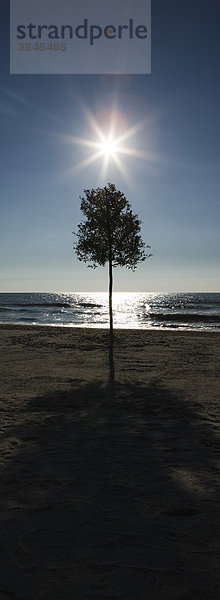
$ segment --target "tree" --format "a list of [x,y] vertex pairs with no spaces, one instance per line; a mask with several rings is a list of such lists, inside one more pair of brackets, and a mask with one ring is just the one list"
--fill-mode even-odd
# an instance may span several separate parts
[[95,268],[99,265],[104,266],[108,261],[109,267],[109,303],[110,333],[113,333],[112,293],[113,285],[113,268],[119,266],[124,266],[134,271],[138,263],[142,262],[152,254],[145,253],[145,247],[150,248],[150,246],[145,246],[140,234],[140,221],[137,215],[132,213],[131,207],[123,193],[117,190],[114,184],[109,183],[104,188],[100,188],[88,190],[84,190],[85,197],[80,197],[81,203],[81,210],[85,217],[85,221],[83,221],[78,225],[77,242],[74,246],[78,259],[85,262],[90,262],[90,267]]

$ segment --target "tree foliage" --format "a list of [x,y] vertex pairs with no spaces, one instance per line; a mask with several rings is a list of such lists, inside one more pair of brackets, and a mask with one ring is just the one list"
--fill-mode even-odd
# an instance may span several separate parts
[[131,207],[123,193],[117,190],[114,184],[109,183],[104,188],[90,189],[84,189],[85,197],[81,197],[81,210],[85,218],[78,226],[77,242],[74,247],[79,261],[89,262],[90,267],[104,266],[109,261],[113,267],[120,266],[124,266],[135,271],[138,263],[142,262],[151,255],[146,253],[145,249],[151,246],[145,246],[140,234],[140,227],[141,223],[137,215],[132,213]]

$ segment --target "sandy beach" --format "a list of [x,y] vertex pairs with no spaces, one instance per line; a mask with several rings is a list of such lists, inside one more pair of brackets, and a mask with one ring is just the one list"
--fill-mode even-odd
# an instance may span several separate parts
[[219,438],[220,356],[220,333],[168,331],[116,330],[113,351],[109,346],[108,330],[4,325],[0,327],[1,413],[1,558],[0,599],[31,600],[134,600],[216,600],[220,595]]

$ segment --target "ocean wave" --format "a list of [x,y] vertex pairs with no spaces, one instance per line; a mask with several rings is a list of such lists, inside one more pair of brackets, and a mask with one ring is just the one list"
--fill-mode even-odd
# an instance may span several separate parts
[[4,311],[17,312],[35,312],[32,310],[29,309],[31,308],[25,308],[26,304],[25,306],[18,307],[0,307],[0,311]]
[[19,302],[14,304],[9,308],[7,307],[3,308],[5,307],[0,308],[0,310],[24,310],[28,308],[73,308],[73,309],[78,306],[92,308],[97,307],[101,307],[102,305],[94,303],[86,302],[71,302],[73,303],[65,302],[48,302],[42,303],[44,302],[32,303],[19,303]]
[[27,321],[33,324],[36,323],[36,318],[34,321],[33,317],[21,317],[20,319],[22,320],[18,321],[17,320],[17,324],[21,323],[22,325],[22,323]]
[[17,307],[19,307],[19,309],[24,309],[24,311],[27,306],[29,308],[34,307],[32,308],[40,307],[38,308],[45,307],[73,307],[74,305],[70,303],[64,302],[55,302],[51,303],[49,302],[41,303],[43,302],[33,303],[18,303],[20,302],[12,304],[12,308],[9,310],[16,310]]
[[188,322],[220,322],[220,314],[206,315],[208,314],[198,313],[193,314],[187,313],[184,314],[180,313],[150,313],[147,315],[143,315],[143,318],[148,320],[155,319],[161,321],[174,321],[187,323]]
[[85,307],[91,308],[90,307],[94,308],[92,307],[102,307],[102,305],[94,303],[79,302],[75,305]]

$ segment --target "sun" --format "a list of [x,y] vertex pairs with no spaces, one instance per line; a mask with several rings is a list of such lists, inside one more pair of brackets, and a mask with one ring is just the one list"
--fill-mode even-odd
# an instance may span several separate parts
[[105,138],[100,144],[100,152],[101,150],[103,154],[108,157],[113,157],[117,151],[117,145],[116,141],[111,138]]

